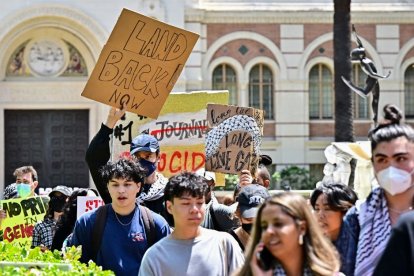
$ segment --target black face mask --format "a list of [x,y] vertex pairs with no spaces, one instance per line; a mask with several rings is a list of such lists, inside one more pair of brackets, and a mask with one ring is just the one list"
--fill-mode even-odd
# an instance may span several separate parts
[[156,170],[157,166],[156,162],[151,162],[147,160],[143,159],[139,159],[139,163],[142,164],[140,165],[146,169],[146,176],[148,176],[150,175]]
[[50,207],[53,211],[58,212],[62,212],[65,203],[65,199],[64,198],[52,197],[51,198],[49,204]]
[[242,223],[241,227],[243,227],[241,228],[249,234],[251,233],[252,228],[253,224],[249,223],[250,224],[246,224]]

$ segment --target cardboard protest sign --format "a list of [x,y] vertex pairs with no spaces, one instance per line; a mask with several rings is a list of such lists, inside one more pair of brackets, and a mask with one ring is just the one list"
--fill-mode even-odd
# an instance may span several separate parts
[[[156,137],[160,145],[160,160],[158,164],[158,171],[168,177],[183,170],[194,171],[204,167],[205,161],[205,147],[204,143],[207,126],[206,113],[206,108],[208,103],[217,103],[226,104],[228,101],[228,91],[198,91],[200,92],[178,93],[172,93],[167,100],[161,111],[157,120],[146,118],[129,113],[126,114],[126,119],[122,121],[114,128],[113,141],[113,159],[117,159],[120,156],[129,154],[130,144],[133,138],[144,131]],[[217,176],[216,183],[224,185],[224,177]]]
[[39,221],[43,220],[47,210],[49,198],[47,197],[40,197],[21,198],[17,199],[3,200],[1,202],[2,209],[6,212],[7,218],[3,219],[1,226],[3,233],[3,240],[7,242],[17,242],[22,246],[31,245],[34,225]]
[[104,205],[104,203],[101,197],[95,196],[78,196],[77,199],[77,218],[78,218],[85,213],[96,209],[99,207]]
[[199,35],[164,23],[129,10],[124,8],[108,40],[101,53],[98,61],[83,91],[82,96],[116,107],[120,107],[125,103],[127,111],[156,119],[164,103],[180,75],[185,63],[198,39]]
[[246,107],[242,107],[225,105],[209,104],[207,107],[207,119],[209,129],[206,138],[206,170],[225,173],[238,174],[245,169],[249,170],[254,174],[257,168],[260,152],[261,138],[263,134],[264,117],[262,110]]

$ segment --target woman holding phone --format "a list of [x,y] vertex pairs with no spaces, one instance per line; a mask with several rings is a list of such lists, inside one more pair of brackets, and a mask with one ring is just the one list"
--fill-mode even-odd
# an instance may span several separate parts
[[248,276],[252,275],[256,276],[265,275],[285,275],[289,276],[298,275],[338,275],[340,264],[338,255],[332,244],[325,238],[306,201],[302,196],[288,192],[276,194],[267,199],[258,210],[251,237],[251,242],[246,251],[246,262],[237,275]]

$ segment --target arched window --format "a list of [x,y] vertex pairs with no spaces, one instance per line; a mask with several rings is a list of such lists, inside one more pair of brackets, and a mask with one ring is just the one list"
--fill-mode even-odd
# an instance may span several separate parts
[[254,66],[250,72],[249,79],[249,106],[254,108],[261,109],[265,111],[264,118],[270,120],[274,118],[273,101],[273,76],[272,72],[269,67],[263,64],[259,64]]
[[220,64],[214,69],[213,73],[212,82],[212,86],[214,90],[229,90],[229,104],[236,105],[238,104],[238,98],[237,79],[235,71],[232,67],[227,64]]
[[[353,91],[351,91],[352,95],[354,111],[354,119],[369,119],[370,113],[372,94],[371,92],[367,98],[363,98]],[[363,72],[359,64],[353,64],[352,77],[352,83],[359,87],[365,87],[365,83],[366,79],[367,76],[365,72]]]
[[414,118],[414,64],[411,64],[407,69],[405,72],[404,81],[404,103],[405,117],[408,118]]
[[317,64],[310,69],[309,78],[309,113],[310,119],[332,119],[334,112],[334,91],[333,86],[332,73],[326,65],[322,64]]

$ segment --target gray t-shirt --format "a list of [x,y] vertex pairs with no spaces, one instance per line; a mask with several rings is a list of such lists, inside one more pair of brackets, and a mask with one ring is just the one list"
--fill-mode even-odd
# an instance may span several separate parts
[[145,254],[142,261],[139,276],[149,276],[153,275],[162,276],[188,276],[192,275],[215,276],[226,276],[231,275],[234,271],[242,266],[244,262],[244,255],[234,238],[230,234],[213,230],[201,228],[201,235],[193,239],[187,240],[175,240],[171,235],[161,240],[152,246]]

